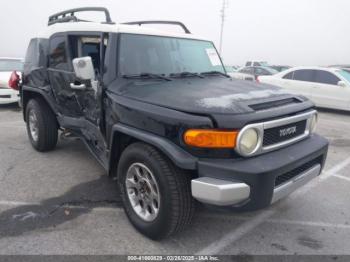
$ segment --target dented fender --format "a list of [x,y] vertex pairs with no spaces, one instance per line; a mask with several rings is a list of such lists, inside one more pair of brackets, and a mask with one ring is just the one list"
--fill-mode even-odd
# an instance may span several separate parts
[[[49,92],[50,88],[51,87],[47,86],[40,88],[36,88],[24,85],[21,88],[21,102],[23,107],[23,111],[22,109],[24,119],[25,121],[25,115],[24,117],[25,111],[25,107],[28,101],[27,100],[33,96],[37,97],[41,97],[49,106],[54,114],[56,115],[58,114],[58,110],[55,104],[54,98],[51,96]],[[31,96],[25,95],[27,96],[22,95],[25,93],[30,93],[32,94]]]

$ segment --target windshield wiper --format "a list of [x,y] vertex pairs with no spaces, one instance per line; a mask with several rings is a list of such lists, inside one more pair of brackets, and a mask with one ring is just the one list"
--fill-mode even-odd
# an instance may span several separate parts
[[204,77],[197,73],[190,72],[184,71],[186,72],[174,73],[170,74],[170,77],[182,77],[195,76],[200,78],[204,78]]
[[132,79],[160,79],[168,81],[172,81],[171,79],[160,74],[146,73],[142,73],[140,74],[126,74],[122,76],[123,78]]
[[201,75],[220,75],[224,76],[228,78],[232,78],[230,76],[222,72],[218,71],[210,71],[206,72],[202,72]]

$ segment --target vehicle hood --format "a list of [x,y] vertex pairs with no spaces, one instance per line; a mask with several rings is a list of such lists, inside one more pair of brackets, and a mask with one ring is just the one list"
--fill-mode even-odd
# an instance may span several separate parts
[[155,80],[140,80],[118,79],[108,87],[108,91],[124,97],[164,107],[178,110],[183,112],[201,114],[237,114],[254,112],[250,105],[265,103],[295,97],[295,95],[290,94],[286,91],[274,86],[264,84],[260,84],[250,81],[246,81],[213,76],[214,77],[199,78],[191,77],[180,79],[174,79],[173,81]]

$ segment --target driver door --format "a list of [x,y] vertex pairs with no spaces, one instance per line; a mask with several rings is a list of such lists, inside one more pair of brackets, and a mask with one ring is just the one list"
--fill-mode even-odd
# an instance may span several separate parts
[[85,33],[83,34],[55,34],[50,40],[49,68],[48,69],[51,86],[59,110],[63,116],[64,127],[69,129],[84,137],[89,146],[94,148],[94,151],[104,152],[105,142],[101,126],[101,89],[96,81],[86,80],[78,79],[73,69],[72,60],[75,58],[90,56],[94,65],[96,78],[99,79],[101,67],[101,44],[102,34],[93,34]]

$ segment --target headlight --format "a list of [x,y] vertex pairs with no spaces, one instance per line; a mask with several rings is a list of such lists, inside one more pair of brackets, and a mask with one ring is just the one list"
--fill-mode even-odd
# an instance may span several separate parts
[[310,133],[311,133],[315,132],[318,120],[318,116],[319,115],[315,114],[311,117],[310,122]]
[[239,153],[246,156],[250,155],[256,151],[259,145],[260,138],[259,137],[259,133],[256,129],[252,128],[250,128],[240,132],[238,138],[237,145]]

